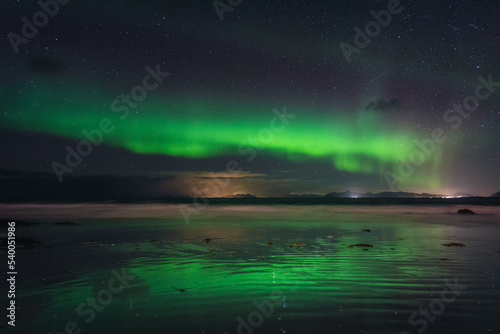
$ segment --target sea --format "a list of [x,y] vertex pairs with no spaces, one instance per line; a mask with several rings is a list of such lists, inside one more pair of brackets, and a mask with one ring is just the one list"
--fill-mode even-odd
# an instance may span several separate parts
[[[7,243],[8,227],[3,223],[0,232],[4,278],[2,284],[2,319],[0,333],[90,333],[178,333],[217,334],[254,333],[356,333],[360,334],[391,333],[397,334],[420,333],[500,333],[500,206],[480,203],[388,201],[372,200],[361,202],[338,201],[278,203],[280,201],[250,203],[225,201],[193,205],[188,203],[130,203],[0,204],[0,217],[15,223],[15,274],[9,276]],[[13,276],[15,280],[15,298],[7,297],[12,281],[4,282]],[[7,308],[13,299],[15,303],[14,323]],[[476,213],[460,216],[457,211],[466,208]]]

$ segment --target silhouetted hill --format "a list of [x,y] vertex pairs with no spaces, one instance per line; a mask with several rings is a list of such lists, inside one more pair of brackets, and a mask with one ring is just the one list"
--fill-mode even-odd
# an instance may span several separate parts
[[293,194],[293,193],[286,196],[284,197],[291,198],[322,198],[325,196],[318,194]]
[[235,194],[237,195],[233,195],[225,196],[225,198],[258,198],[257,196],[250,194]]
[[469,193],[461,192],[457,192],[459,193],[456,193],[452,196],[459,197],[474,197],[476,196]]
[[500,191],[490,196],[491,197],[500,197]]
[[359,194],[358,193],[354,193],[350,191],[346,191],[342,192],[338,192],[340,193],[334,192],[329,193],[323,196],[326,198],[349,198],[358,197]]

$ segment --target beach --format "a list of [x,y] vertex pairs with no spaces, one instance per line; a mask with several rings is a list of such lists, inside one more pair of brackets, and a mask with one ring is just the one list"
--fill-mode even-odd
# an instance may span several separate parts
[[476,215],[456,215],[461,205],[321,205],[309,206],[271,205],[208,205],[187,221],[177,205],[167,204],[1,204],[0,209],[5,218],[39,223],[16,226],[16,238],[32,238],[38,245],[17,245],[16,327],[3,325],[2,332],[15,333],[260,333],[499,333],[500,297],[498,278],[500,270],[500,208],[496,206],[468,206]]

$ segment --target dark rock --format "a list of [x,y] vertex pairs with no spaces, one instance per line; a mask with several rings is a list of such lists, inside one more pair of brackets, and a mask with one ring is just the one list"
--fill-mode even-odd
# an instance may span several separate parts
[[460,209],[462,210],[458,210],[457,214],[464,214],[468,215],[470,214],[474,214],[476,213],[468,209]]
[[465,244],[459,243],[449,243],[447,244],[442,244],[443,246],[450,247],[466,247]]
[[361,231],[365,232],[371,232],[371,230],[369,229],[365,229]]
[[359,247],[364,248],[373,248],[373,245],[367,244],[354,244],[356,245],[351,245],[347,247],[350,248]]
[[267,242],[266,244],[270,246],[271,246],[275,245],[271,242]]
[[206,238],[202,240],[203,242],[208,243],[213,239],[207,238]]

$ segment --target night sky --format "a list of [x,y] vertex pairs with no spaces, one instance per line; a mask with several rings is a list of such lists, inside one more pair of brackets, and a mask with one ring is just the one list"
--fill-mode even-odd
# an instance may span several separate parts
[[[53,1],[6,1],[2,3],[1,21],[0,94],[0,199],[86,199],[161,198],[169,195],[210,197],[251,194],[261,197],[351,190],[363,192],[402,191],[453,194],[460,192],[488,196],[500,190],[498,171],[500,164],[500,6],[497,1],[298,1],[223,1],[61,1],[58,11]],[[38,13],[44,6],[49,15]]]

